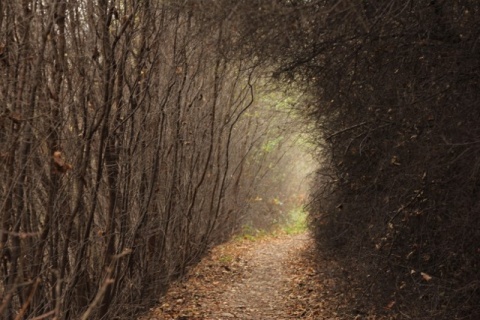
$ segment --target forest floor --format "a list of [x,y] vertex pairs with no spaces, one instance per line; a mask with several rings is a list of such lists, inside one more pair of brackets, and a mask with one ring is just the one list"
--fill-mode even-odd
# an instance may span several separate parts
[[344,289],[352,284],[347,272],[332,260],[314,253],[313,241],[307,233],[297,235],[280,235],[257,238],[238,239],[214,248],[200,263],[190,270],[186,278],[172,285],[167,294],[161,298],[159,306],[152,308],[148,314],[143,316],[138,320],[149,320],[172,319],[178,320],[221,319],[249,319],[253,320],[296,319],[395,319],[394,315],[380,316],[375,311],[355,302],[355,298]]

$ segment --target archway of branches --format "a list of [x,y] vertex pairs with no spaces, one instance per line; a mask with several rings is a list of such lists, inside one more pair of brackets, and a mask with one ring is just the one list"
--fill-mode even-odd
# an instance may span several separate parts
[[227,18],[214,12],[197,10],[193,1],[180,6],[170,1],[63,1],[53,0],[0,3],[0,91],[1,229],[0,246],[2,261],[0,287],[3,293],[0,314],[3,319],[53,316],[58,319],[83,318],[113,318],[135,313],[130,306],[156,300],[172,280],[182,276],[188,266],[196,263],[211,246],[227,239],[234,233],[248,229],[268,229],[285,222],[306,197],[305,173],[310,165],[304,155],[308,141],[299,129],[301,122],[294,111],[302,101],[292,88],[275,89],[262,64],[245,57],[233,56],[226,46],[235,34]]
[[[365,288],[381,302],[396,301],[396,307],[411,318],[454,318],[478,315],[479,264],[478,175],[479,136],[478,89],[478,3],[474,1],[322,1],[318,0],[226,1],[27,0],[0,2],[0,182],[1,317],[111,318],[136,312],[129,306],[150,303],[213,245],[246,228],[269,228],[288,219],[306,197],[306,174],[317,165],[309,200],[310,217],[319,249],[331,251],[349,267],[361,260],[355,278],[365,279]],[[372,273],[379,276],[369,285]]]

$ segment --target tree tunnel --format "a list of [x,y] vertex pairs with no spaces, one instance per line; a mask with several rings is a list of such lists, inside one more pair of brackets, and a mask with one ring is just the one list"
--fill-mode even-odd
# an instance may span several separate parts
[[1,315],[4,319],[54,316],[58,319],[85,317],[109,319],[134,312],[127,306],[153,300],[212,247],[237,233],[273,228],[298,217],[302,203],[308,203],[309,218],[319,251],[328,251],[364,283],[370,301],[391,302],[406,318],[429,319],[477,318],[479,291],[478,147],[480,114],[478,110],[478,3],[474,1],[324,1],[320,0],[226,1],[27,0],[0,2],[0,187]]

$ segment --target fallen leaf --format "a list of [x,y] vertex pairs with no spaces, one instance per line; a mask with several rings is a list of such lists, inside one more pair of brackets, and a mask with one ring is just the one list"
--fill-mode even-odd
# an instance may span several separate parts
[[394,165],[399,166],[402,164],[399,161],[398,157],[397,156],[393,156],[391,160],[390,161],[391,164]]
[[422,277],[425,281],[428,281],[432,280],[432,276],[431,276],[426,273],[422,272],[420,273]]

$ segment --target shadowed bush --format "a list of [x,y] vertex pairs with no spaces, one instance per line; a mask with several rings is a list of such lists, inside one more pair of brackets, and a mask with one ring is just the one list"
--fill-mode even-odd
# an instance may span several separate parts
[[[478,43],[480,19],[478,14],[480,7],[476,1],[343,1],[278,1],[270,5],[245,1],[245,11],[251,2],[259,4],[245,19],[245,52],[255,52],[277,67],[274,75],[286,82],[300,84],[308,94],[310,102],[302,111],[315,123],[319,162],[323,165],[318,170],[309,208],[310,217],[320,250],[329,249],[351,269],[353,278],[364,283],[362,299],[387,310],[391,308],[413,319],[477,319],[480,315],[479,301],[480,277],[478,273],[480,233],[479,205],[480,103],[479,77],[480,59]],[[249,45],[256,38],[263,40]]]

